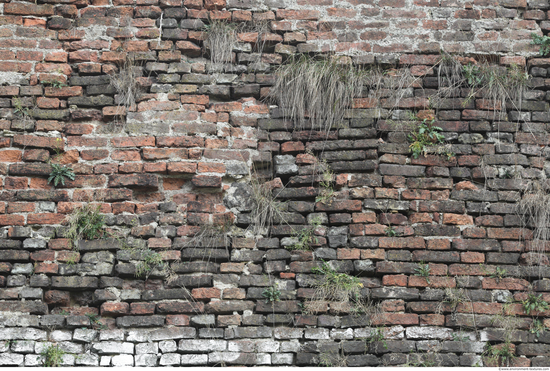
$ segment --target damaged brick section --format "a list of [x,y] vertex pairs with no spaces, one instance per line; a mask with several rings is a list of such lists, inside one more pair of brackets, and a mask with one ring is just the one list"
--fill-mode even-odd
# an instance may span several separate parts
[[[13,0],[0,5],[0,366],[462,366],[550,367],[550,263],[548,256],[550,105],[550,61],[531,41],[550,32],[546,2],[505,0],[497,3],[456,1],[264,0],[46,0],[38,3]],[[308,61],[305,54],[336,63],[335,74],[319,79],[318,104],[305,104],[304,117],[293,117],[302,102],[289,81],[282,93],[295,98],[289,108],[273,97],[282,77],[281,66]],[[350,69],[365,82],[348,97],[343,92],[357,83],[344,78]],[[324,84],[336,76],[345,80],[338,90]],[[341,112],[337,122],[322,121],[321,114]],[[300,90],[313,89],[316,73]],[[341,93],[344,99],[320,100]]]

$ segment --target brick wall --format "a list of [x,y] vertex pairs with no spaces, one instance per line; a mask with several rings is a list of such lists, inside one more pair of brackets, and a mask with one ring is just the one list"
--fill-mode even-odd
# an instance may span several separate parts
[[[253,365],[344,366],[463,366],[484,365],[549,366],[550,339],[548,312],[550,271],[543,228],[517,208],[538,186],[545,190],[547,171],[549,59],[540,57],[530,34],[542,35],[549,29],[547,1],[297,0],[85,0],[22,2],[0,2],[0,326],[0,366],[38,366],[60,354],[59,364],[83,366]],[[294,128],[284,109],[265,99],[276,80],[275,70],[296,53],[339,55],[341,63],[379,72],[382,84],[372,85],[354,100],[342,121],[327,131]],[[450,58],[461,66],[500,65],[503,74],[526,70],[531,77],[520,100],[495,101],[486,88],[473,91],[466,80],[450,92],[441,77]],[[86,205],[97,206],[105,221],[102,239],[72,241],[67,235],[67,218]],[[219,21],[238,30],[230,64],[211,64],[207,32]],[[443,154],[411,155],[409,136],[416,126],[433,120],[446,143]],[[319,297],[314,282],[332,274],[351,281],[358,292],[347,298]],[[111,82],[133,68],[138,100],[127,105]],[[59,164],[76,174],[56,186],[47,179]],[[262,229],[256,208],[261,199],[275,215]],[[525,310],[528,301],[540,304],[534,310]]]

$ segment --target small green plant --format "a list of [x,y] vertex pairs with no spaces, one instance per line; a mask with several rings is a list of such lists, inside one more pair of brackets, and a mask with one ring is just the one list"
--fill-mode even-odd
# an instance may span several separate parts
[[77,241],[83,239],[90,240],[99,238],[103,236],[105,223],[104,216],[99,211],[101,206],[94,207],[89,204],[87,204],[79,208],[75,209],[71,214],[67,216],[66,221],[68,225],[68,229],[64,236],[72,241],[73,247],[77,247]]
[[299,230],[299,231],[295,233],[295,237],[299,240],[295,244],[288,246],[287,245],[287,249],[296,250],[310,250],[312,244],[317,244],[319,241],[315,234],[316,229],[321,225],[321,218],[313,218],[310,222],[308,226]]
[[540,47],[539,52],[540,56],[545,56],[550,53],[550,37],[544,35],[540,36],[535,33],[531,33],[532,43],[532,44],[536,45],[540,45]]
[[394,237],[397,236],[397,232],[392,226],[388,226],[385,230],[385,232],[386,236],[390,237]]
[[153,251],[149,249],[142,249],[142,258],[136,266],[135,273],[135,277],[144,277],[147,279],[151,273],[156,267],[163,268],[164,266],[164,262],[160,253]]
[[422,261],[418,264],[420,265],[416,268],[415,269],[415,276],[419,276],[424,277],[426,278],[426,282],[429,284],[430,282],[428,277],[429,277],[431,269],[429,266],[429,264],[427,264],[423,261]]
[[307,304],[307,310],[315,313],[319,311],[319,303],[329,301],[346,303],[351,302],[352,306],[361,305],[361,290],[363,286],[358,277],[351,276],[345,273],[337,273],[327,262],[323,262],[321,266],[312,268],[312,272],[317,275],[316,280],[310,284],[316,289],[311,299]]
[[17,116],[21,118],[29,118],[30,114],[30,111],[28,107],[24,107],[23,104],[22,100],[18,97],[14,96],[13,98],[12,96],[12,103],[14,107],[13,113]]
[[538,338],[545,330],[546,332],[546,327],[542,321],[538,319],[534,319],[530,326],[530,330],[529,328],[530,333],[535,334],[535,336]]
[[388,346],[386,341],[383,328],[377,327],[379,328],[374,329],[370,336],[366,339],[368,343],[380,342],[382,343],[384,348],[388,350]]
[[326,161],[323,161],[322,165],[324,170],[321,176],[321,180],[319,183],[319,194],[314,201],[329,205],[332,203],[332,199],[334,195],[333,180],[334,182],[334,174]]
[[56,79],[52,79],[52,80],[43,81],[43,84],[49,85],[54,88],[57,89],[59,89],[68,85]]
[[507,273],[506,269],[500,267],[496,267],[495,272],[493,273],[488,277],[493,278],[494,278],[498,281],[506,277]]
[[463,73],[466,80],[467,84],[471,86],[475,86],[481,84],[483,80],[481,76],[480,75],[480,69],[477,65],[470,63],[467,65],[463,66]]
[[523,308],[526,314],[529,315],[533,311],[544,311],[549,309],[549,306],[547,302],[543,300],[542,295],[542,294],[538,295],[530,293],[529,292],[527,300],[522,301]]
[[56,367],[60,366],[63,360],[63,357],[66,353],[56,345],[51,344],[43,349],[41,353],[43,365],[45,367]]
[[278,301],[280,301],[281,292],[274,286],[272,286],[265,289],[262,294],[263,297],[266,298],[266,303],[270,303]]
[[66,262],[67,265],[72,266],[76,265],[77,261],[77,255],[74,254],[69,257],[69,258]]
[[514,353],[514,347],[510,342],[506,342],[498,346],[492,346],[491,344],[487,344],[487,348],[485,354],[485,355],[491,364],[502,365],[508,367],[510,366],[510,362],[516,357]]
[[445,139],[443,135],[439,133],[443,129],[437,126],[434,126],[434,120],[430,120],[424,119],[408,137],[410,143],[409,150],[415,159],[422,155],[426,155],[431,152],[432,148],[437,145],[443,144]]
[[463,333],[452,333],[451,336],[452,336],[452,340],[455,341],[464,342],[469,340],[469,337],[464,335]]
[[52,170],[48,179],[48,184],[53,181],[55,187],[60,183],[65,186],[65,177],[71,180],[75,180],[75,174],[71,168],[59,164],[51,163]]
[[99,317],[97,314],[91,313],[87,313],[85,314],[88,318],[93,328],[100,329],[100,330],[107,329],[107,326],[102,323],[99,319]]
[[60,313],[59,311],[59,315],[70,315],[70,313],[68,311],[64,310],[63,309]]

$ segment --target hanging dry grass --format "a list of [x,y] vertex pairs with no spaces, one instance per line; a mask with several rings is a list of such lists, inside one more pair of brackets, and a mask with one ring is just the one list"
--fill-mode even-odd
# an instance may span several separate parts
[[117,73],[110,75],[110,85],[115,88],[118,96],[119,107],[124,107],[127,109],[136,104],[136,101],[142,93],[142,87],[137,82],[138,78],[143,77],[143,68],[137,65],[134,59],[130,57],[128,57]]
[[233,51],[237,43],[237,28],[236,24],[226,22],[219,20],[212,20],[209,25],[206,26],[206,32],[207,36],[205,42],[209,50],[211,63],[216,64],[231,63]]
[[528,227],[533,229],[533,238],[530,242],[531,246],[529,251],[536,253],[532,255],[533,259],[528,259],[528,264],[539,266],[539,277],[541,274],[546,250],[549,245],[550,239],[550,186],[545,182],[531,182],[528,186],[521,200],[517,205],[517,213],[519,216],[523,227]]
[[365,71],[356,68],[352,65],[339,63],[337,59],[315,59],[305,55],[298,57],[293,57],[288,64],[282,65],[276,72],[277,79],[270,92],[270,98],[283,108],[286,117],[294,121],[296,129],[301,130],[307,128],[326,132],[343,121],[346,110],[352,105],[353,98],[361,96],[364,83]]

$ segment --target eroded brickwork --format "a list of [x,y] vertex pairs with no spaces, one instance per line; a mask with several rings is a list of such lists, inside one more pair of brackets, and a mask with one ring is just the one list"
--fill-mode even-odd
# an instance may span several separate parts
[[[352,0],[41,0],[37,2],[0,1],[0,330],[0,365],[153,366],[198,365],[466,366],[483,365],[549,366],[550,342],[548,311],[550,271],[543,227],[517,206],[530,195],[544,198],[547,175],[550,59],[540,57],[530,34],[543,35],[550,27],[548,1]],[[295,127],[282,108],[266,99],[276,80],[275,70],[297,52],[336,55],[341,63],[379,72],[380,83],[367,86],[343,118],[328,131]],[[520,98],[498,101],[483,89],[471,90],[480,72],[465,66],[500,65],[500,76],[526,70],[530,77]],[[102,238],[72,242],[67,235],[67,217],[89,204],[98,208],[105,221]],[[419,124],[433,122],[446,143],[442,153],[412,156],[410,135]],[[228,24],[236,33],[229,64],[211,64],[208,36],[213,24]],[[348,298],[320,297],[314,286],[322,271],[350,281],[359,291]],[[76,174],[56,186],[47,180],[59,164]],[[258,228],[258,204],[278,211],[265,228]],[[449,91],[454,65],[465,80]],[[133,83],[117,90],[112,81],[125,76]],[[136,89],[137,102],[124,103],[128,89]]]

